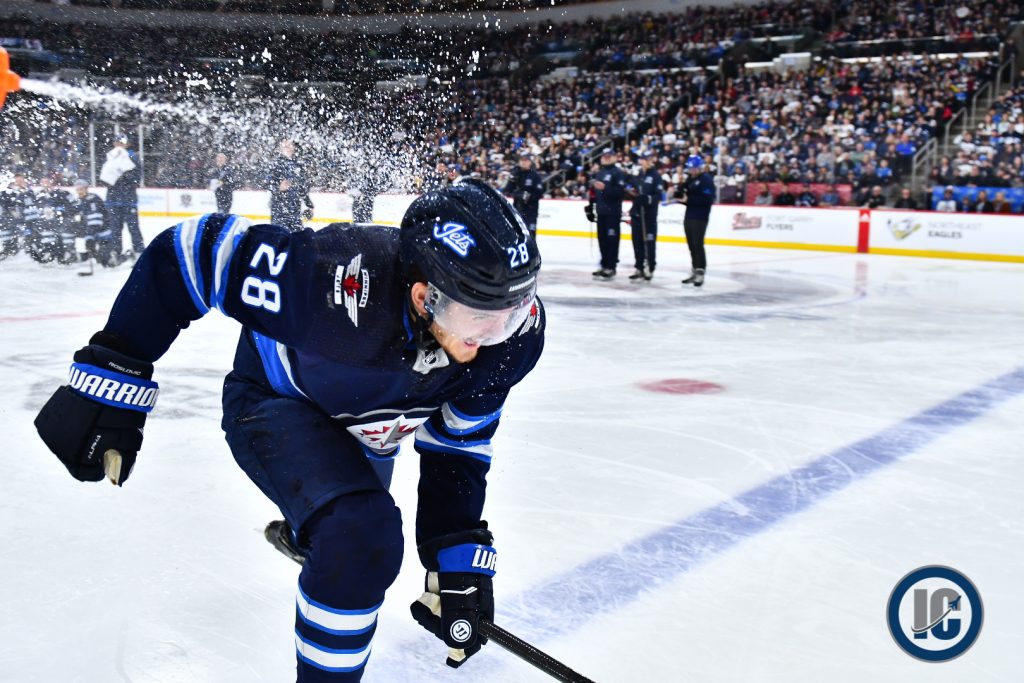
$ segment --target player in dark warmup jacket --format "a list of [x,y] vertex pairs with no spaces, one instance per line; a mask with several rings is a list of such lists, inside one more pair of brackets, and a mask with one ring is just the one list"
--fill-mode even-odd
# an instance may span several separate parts
[[654,166],[655,156],[653,152],[645,152],[640,159],[642,173],[631,179],[630,188],[633,199],[630,211],[631,233],[635,259],[635,271],[630,277],[630,281],[651,281],[656,264],[657,217],[663,190],[663,178]]
[[233,202],[233,194],[239,184],[239,172],[233,165],[229,164],[227,155],[222,152],[215,155],[214,165],[210,171],[210,187],[214,194],[218,213],[229,213]]
[[539,202],[544,193],[543,179],[537,171],[533,169],[532,157],[524,154],[520,157],[518,168],[514,170],[510,179],[503,190],[504,194],[513,198],[513,205],[522,216],[532,236],[536,238],[537,223],[539,212]]
[[692,284],[698,287],[703,285],[706,268],[706,258],[704,246],[704,240],[709,221],[710,213],[715,197],[715,189],[713,177],[706,169],[704,161],[700,156],[692,155],[684,162],[688,177],[684,184],[686,210],[684,216],[684,229],[691,258],[692,269],[689,277],[682,280],[682,284]]
[[[313,216],[313,205],[309,195],[309,184],[305,169],[295,157],[295,142],[288,138],[283,138],[279,144],[280,155],[270,164],[266,179],[266,185],[270,195],[271,222],[294,231],[302,230],[302,219],[310,220]],[[307,209],[301,209],[304,203]]]
[[114,304],[106,326],[75,354],[68,385],[57,390],[35,420],[42,439],[77,479],[96,482],[106,476],[119,485],[128,478],[142,442],[142,427],[158,393],[152,365],[189,323],[215,307],[243,324],[233,369],[224,383],[222,425],[236,462],[283,513],[305,558],[298,582],[295,641],[299,682],[358,682],[366,664],[384,593],[398,575],[403,549],[400,513],[387,489],[401,439],[413,434],[420,461],[416,532],[419,557],[427,571],[426,592],[412,605],[413,617],[450,647],[448,665],[459,666],[485,642],[476,630],[480,619],[493,619],[494,552],[491,535],[481,517],[494,437],[508,391],[534,367],[544,346],[544,310],[535,295],[540,256],[521,219],[503,197],[483,183],[471,179],[420,197],[406,210],[401,229],[336,223],[318,232],[250,224],[242,217],[214,214],[187,220],[160,234],[143,253]]
[[601,157],[601,167],[591,180],[595,193],[596,226],[601,257],[600,268],[592,274],[596,280],[610,280],[615,276],[617,267],[621,232],[622,207],[627,181],[627,175],[615,165],[616,157],[614,150],[606,149]]
[[116,265],[116,259],[112,259],[113,253],[112,230],[106,224],[104,200],[94,193],[89,192],[89,183],[84,179],[77,179],[74,183],[74,190],[76,197],[74,208],[75,212],[75,245],[79,260],[87,266],[88,274],[92,273],[93,259],[105,266]]

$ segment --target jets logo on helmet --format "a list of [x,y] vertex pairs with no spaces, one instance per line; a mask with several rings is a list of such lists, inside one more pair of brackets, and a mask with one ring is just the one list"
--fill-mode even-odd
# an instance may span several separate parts
[[440,240],[453,251],[463,258],[468,255],[470,247],[475,246],[476,242],[468,232],[466,226],[458,223],[448,222],[442,226],[437,222],[433,228],[433,234],[434,238]]

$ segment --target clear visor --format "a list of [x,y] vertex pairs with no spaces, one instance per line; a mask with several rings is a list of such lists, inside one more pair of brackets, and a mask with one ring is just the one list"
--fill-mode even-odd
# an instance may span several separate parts
[[486,310],[471,307],[456,301],[439,290],[433,284],[429,284],[425,305],[436,323],[448,334],[471,346],[486,346],[500,344],[512,336],[523,324],[530,313],[535,300],[535,290],[532,286],[516,306],[497,310]]

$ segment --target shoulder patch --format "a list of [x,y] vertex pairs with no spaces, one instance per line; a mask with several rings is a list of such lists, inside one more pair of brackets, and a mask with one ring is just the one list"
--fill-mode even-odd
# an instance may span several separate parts
[[362,254],[357,254],[346,267],[340,264],[336,267],[334,283],[334,304],[339,305],[344,305],[349,318],[357,328],[359,324],[358,317],[360,308],[365,308],[367,304],[369,295],[369,275],[366,269],[361,268]]

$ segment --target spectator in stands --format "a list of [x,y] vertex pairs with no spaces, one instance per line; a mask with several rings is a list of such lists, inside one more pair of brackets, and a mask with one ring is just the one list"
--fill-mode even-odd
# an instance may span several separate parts
[[754,205],[759,206],[772,206],[773,200],[770,190],[767,185],[764,185],[761,191],[755,196]]
[[919,205],[917,201],[913,196],[909,187],[903,187],[900,191],[900,196],[894,204],[894,208],[903,209],[915,210],[919,209]]
[[824,207],[833,207],[841,204],[841,200],[835,184],[829,184],[819,199],[819,206]]
[[881,159],[876,171],[876,175],[881,185],[887,187],[893,181],[894,177],[892,168],[890,168],[888,159]]
[[897,160],[896,171],[901,177],[910,172],[913,164],[913,158],[917,151],[917,146],[908,134],[904,133],[895,147],[896,158]]
[[1012,213],[1012,205],[1007,201],[1005,192],[1000,191],[995,194],[995,199],[993,203],[993,213],[1002,214],[1008,214]]
[[955,174],[955,170],[952,164],[949,156],[943,156],[937,166],[930,172],[930,178],[933,184],[941,186],[952,184]]
[[774,199],[774,204],[777,206],[794,206],[796,203],[796,198],[789,189],[788,185],[785,185],[779,194],[776,195]]
[[939,212],[946,212],[953,213],[958,211],[959,209],[958,203],[954,196],[954,188],[951,186],[947,186],[943,193],[943,197],[936,203],[935,210]]
[[963,211],[969,213],[994,213],[994,206],[988,199],[988,193],[984,190],[979,190],[976,196],[973,200],[969,198],[964,200],[963,205]]
[[881,185],[875,185],[866,196],[864,196],[860,204],[861,206],[873,209],[885,206],[886,202]]
[[813,193],[809,184],[804,183],[802,189],[795,202],[795,206],[802,207],[813,207],[818,206],[819,202],[814,193]]

